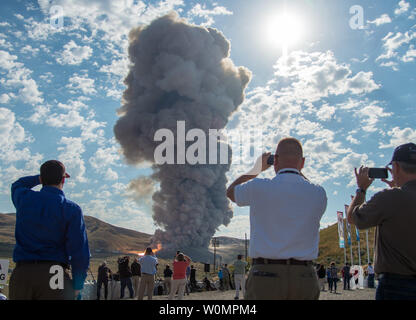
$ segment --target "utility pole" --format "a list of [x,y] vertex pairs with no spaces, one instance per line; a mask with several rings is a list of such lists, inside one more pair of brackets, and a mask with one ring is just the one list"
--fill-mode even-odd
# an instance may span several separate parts
[[247,233],[245,233],[245,259],[247,263],[248,261],[248,249],[247,251],[248,247],[247,238]]
[[219,242],[218,238],[214,237],[212,239],[212,245],[214,248],[214,271],[216,271],[216,248],[219,247]]

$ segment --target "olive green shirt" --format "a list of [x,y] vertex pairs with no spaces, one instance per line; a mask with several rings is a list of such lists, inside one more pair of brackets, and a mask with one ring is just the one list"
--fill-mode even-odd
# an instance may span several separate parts
[[246,270],[247,262],[246,262],[242,260],[237,260],[233,262],[234,268],[234,274],[245,274]]
[[360,229],[367,229],[371,227],[376,227],[375,238],[375,244],[374,269],[377,274],[384,273],[391,273],[405,275],[416,275],[416,180],[412,180],[399,188],[386,189],[377,193],[368,201],[354,208],[352,216],[353,223]]

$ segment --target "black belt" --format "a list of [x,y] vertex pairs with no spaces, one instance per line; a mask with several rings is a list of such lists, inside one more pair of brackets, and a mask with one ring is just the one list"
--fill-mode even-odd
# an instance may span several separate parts
[[312,261],[302,261],[294,259],[274,259],[258,258],[254,258],[253,261],[253,265],[258,264],[273,264],[292,265],[306,265],[304,266],[312,265]]
[[20,261],[16,262],[16,267],[18,267],[24,265],[42,264],[59,265],[63,267],[64,269],[68,269],[70,268],[69,264],[66,264],[61,262],[44,260],[23,260],[25,261]]
[[396,279],[401,280],[399,279],[408,280],[416,280],[416,275],[405,275],[390,273],[382,273],[378,275],[379,280],[380,279]]

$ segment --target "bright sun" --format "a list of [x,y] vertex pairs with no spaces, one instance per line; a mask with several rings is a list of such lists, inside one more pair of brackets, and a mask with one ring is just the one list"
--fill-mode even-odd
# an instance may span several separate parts
[[301,19],[297,16],[291,13],[286,12],[279,15],[271,17],[266,21],[265,29],[266,35],[266,41],[272,45],[277,47],[281,47],[285,51],[290,46],[294,44],[299,41],[302,36],[303,28]]

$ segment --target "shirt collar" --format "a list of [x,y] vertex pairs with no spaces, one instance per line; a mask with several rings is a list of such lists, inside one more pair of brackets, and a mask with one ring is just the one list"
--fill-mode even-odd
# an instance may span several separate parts
[[57,194],[64,196],[65,196],[64,192],[62,190],[55,187],[47,186],[43,186],[41,190],[43,192],[47,192]]
[[280,170],[276,173],[279,174],[290,171],[295,172],[299,174],[300,173],[299,170],[298,170],[294,168],[284,168]]
[[402,186],[401,188],[405,188],[405,189],[410,187],[411,188],[416,187],[416,180],[413,180],[409,181]]

